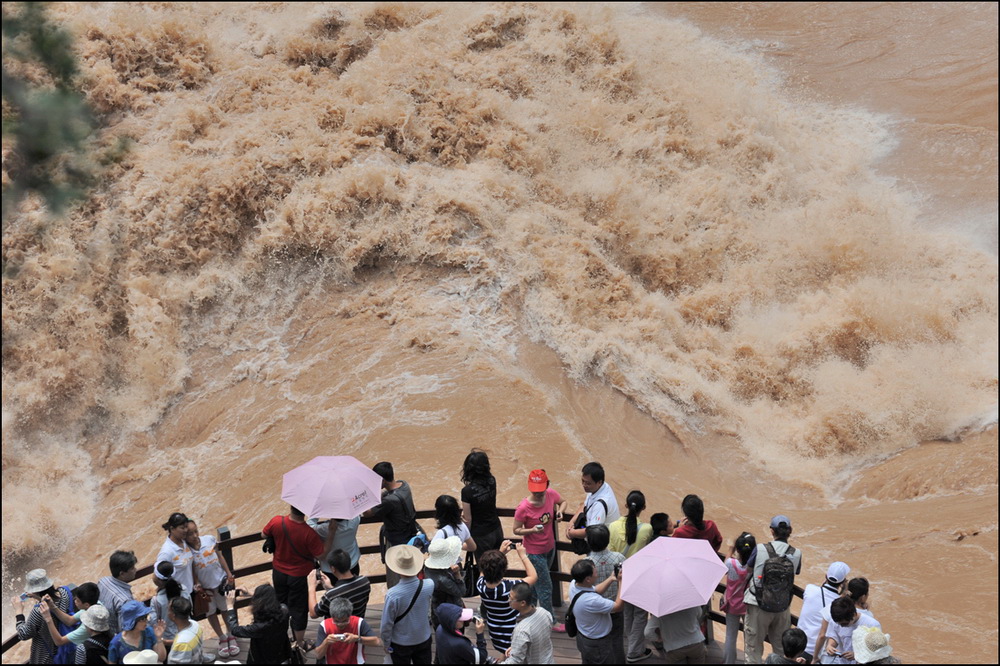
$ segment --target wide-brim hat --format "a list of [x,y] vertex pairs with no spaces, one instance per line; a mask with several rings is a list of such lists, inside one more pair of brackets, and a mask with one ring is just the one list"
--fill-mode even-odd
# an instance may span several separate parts
[[36,569],[28,572],[25,579],[26,580],[24,589],[25,593],[32,594],[41,592],[53,587],[53,583],[44,569]]
[[121,629],[128,631],[133,630],[136,624],[139,620],[148,616],[151,612],[151,608],[140,602],[133,600],[128,600],[122,607],[120,612],[121,618]]
[[392,571],[402,576],[415,576],[422,570],[424,563],[423,556],[420,550],[414,546],[404,545],[398,545],[390,548],[386,551],[385,561],[388,568]]
[[93,605],[84,611],[81,620],[85,627],[99,633],[108,631],[110,627],[110,613],[106,607],[99,605]]
[[854,657],[858,663],[869,663],[890,656],[892,652],[892,648],[889,644],[890,635],[883,633],[879,627],[861,626],[854,630],[852,638]]
[[461,539],[455,535],[442,539],[431,540],[428,550],[430,557],[426,560],[425,567],[433,569],[447,569],[456,564],[460,556],[462,545]]
[[150,649],[146,649],[140,651],[136,650],[128,653],[122,659],[122,664],[159,664],[158,656],[156,652]]

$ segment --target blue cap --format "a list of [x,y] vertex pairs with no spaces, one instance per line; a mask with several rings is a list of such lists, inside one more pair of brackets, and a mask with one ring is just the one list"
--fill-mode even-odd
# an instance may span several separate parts
[[770,529],[776,529],[783,524],[790,528],[791,528],[791,521],[787,516],[783,515],[777,515],[772,518],[770,524]]
[[130,600],[123,605],[120,612],[122,621],[121,629],[128,631],[133,630],[138,620],[146,617],[151,613],[151,609],[143,603],[134,600]]

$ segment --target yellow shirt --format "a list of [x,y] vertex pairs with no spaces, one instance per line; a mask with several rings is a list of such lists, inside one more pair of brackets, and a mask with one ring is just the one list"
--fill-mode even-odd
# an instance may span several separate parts
[[636,541],[630,546],[627,545],[626,538],[626,517],[622,517],[608,525],[610,533],[610,540],[609,549],[616,552],[622,553],[627,558],[637,552],[652,540],[652,529],[650,524],[639,522]]

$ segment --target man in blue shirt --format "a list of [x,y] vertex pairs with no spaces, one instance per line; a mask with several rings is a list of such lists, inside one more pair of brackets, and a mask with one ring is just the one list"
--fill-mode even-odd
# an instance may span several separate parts
[[423,569],[423,555],[418,548],[407,545],[397,545],[388,549],[385,556],[387,568],[399,575],[401,581],[386,593],[380,633],[382,641],[394,664],[432,664],[432,639],[429,615],[434,586],[433,580],[419,580],[416,575]]
[[[570,586],[570,598],[575,600],[573,611],[578,631],[576,640],[583,664],[615,664],[611,613],[620,613],[623,609],[623,602],[621,596],[621,574],[620,570],[598,584],[596,566],[588,559],[583,559],[574,564],[570,572],[573,580]],[[612,601],[601,596],[615,581],[619,583],[616,598]]]

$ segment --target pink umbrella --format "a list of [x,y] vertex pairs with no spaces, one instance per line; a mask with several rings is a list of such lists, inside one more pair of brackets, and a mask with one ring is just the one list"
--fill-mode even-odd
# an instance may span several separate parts
[[315,458],[284,475],[281,498],[311,518],[350,519],[381,503],[381,490],[382,478],[354,457],[348,456],[327,456]]
[[649,612],[656,616],[662,616],[673,612],[706,604],[727,570],[709,543],[705,540],[662,537],[655,539],[637,553],[624,562],[622,576],[622,599]]

